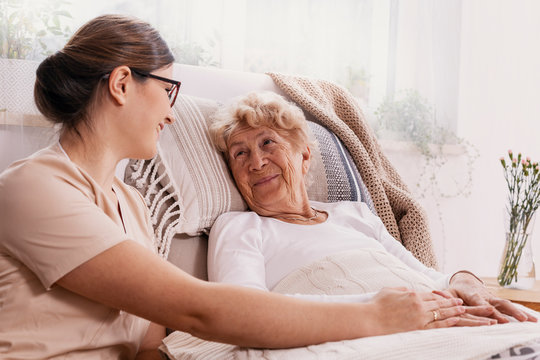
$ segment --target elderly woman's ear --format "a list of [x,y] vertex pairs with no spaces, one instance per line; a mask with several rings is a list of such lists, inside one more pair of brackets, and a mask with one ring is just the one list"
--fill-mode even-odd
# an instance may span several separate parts
[[306,175],[309,170],[311,157],[311,152],[310,147],[306,145],[305,149],[302,152],[302,158],[303,162],[302,163],[302,167],[303,175]]

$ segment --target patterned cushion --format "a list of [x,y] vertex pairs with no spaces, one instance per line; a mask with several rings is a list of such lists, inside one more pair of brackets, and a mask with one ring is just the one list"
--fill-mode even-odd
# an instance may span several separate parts
[[[180,95],[173,109],[177,121],[163,131],[158,148],[158,155],[152,160],[132,160],[126,172],[125,182],[138,188],[144,196],[150,209],[160,251],[166,256],[169,250],[170,240],[175,233],[184,233],[190,235],[199,235],[208,231],[217,217],[227,211],[246,210],[246,205],[236,187],[224,159],[211,143],[208,133],[209,118],[220,105],[212,100]],[[308,122],[313,143],[311,167],[307,181],[308,197],[313,200],[331,202],[343,200],[364,201],[374,211],[372,200],[348,152],[338,138],[324,127],[313,122]]]
[[[354,201],[364,201],[372,211],[375,212],[374,205],[370,196],[367,188],[363,182],[361,176],[348,151],[336,135],[324,127],[311,121],[308,121],[308,126],[311,133],[315,140],[318,153],[320,154],[325,176],[325,182],[327,186],[327,193],[321,198],[317,200],[317,194],[309,188],[310,199],[328,202],[333,202],[349,200]],[[314,157],[314,161],[319,160]]]

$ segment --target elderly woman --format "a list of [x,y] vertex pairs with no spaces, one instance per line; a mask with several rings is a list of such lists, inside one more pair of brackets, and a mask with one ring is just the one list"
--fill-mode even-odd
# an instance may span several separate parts
[[[375,292],[356,296],[312,296],[307,298],[335,301],[367,301],[384,286],[401,286],[421,291],[433,291],[439,296],[461,298],[467,306],[467,313],[461,316],[458,325],[480,325],[498,322],[509,322],[508,315],[520,321],[537,321],[534,317],[519,309],[508,301],[494,297],[472,273],[461,271],[451,276],[445,275],[425,266],[390,235],[379,218],[362,202],[322,203],[308,200],[305,178],[310,166],[311,153],[304,115],[300,109],[275,93],[250,93],[216,115],[211,127],[211,134],[218,149],[223,152],[236,183],[251,212],[230,212],[219,217],[210,233],[208,259],[208,274],[210,281],[241,285],[268,291],[283,288],[283,282],[291,282],[291,274],[332,254],[354,254],[356,264],[363,264],[365,276],[360,282],[369,284],[353,292],[360,293],[367,288]],[[433,313],[434,320],[440,320],[449,316],[443,310]]]

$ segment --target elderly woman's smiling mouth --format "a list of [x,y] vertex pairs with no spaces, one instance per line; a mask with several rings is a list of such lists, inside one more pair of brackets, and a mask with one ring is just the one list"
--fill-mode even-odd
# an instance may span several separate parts
[[274,174],[276,175],[272,175],[266,176],[257,180],[253,185],[254,186],[258,186],[265,185],[272,181],[274,179],[280,176],[279,174]]

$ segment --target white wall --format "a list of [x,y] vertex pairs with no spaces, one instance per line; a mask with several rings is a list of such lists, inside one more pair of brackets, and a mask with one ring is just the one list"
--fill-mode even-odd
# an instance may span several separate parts
[[[498,259],[504,243],[503,208],[507,191],[498,157],[505,155],[507,150],[520,151],[530,156],[534,160],[540,161],[540,51],[540,2],[533,0],[510,1],[506,0],[463,1],[463,24],[462,39],[459,114],[458,132],[479,146],[481,154],[476,171],[477,179],[474,194],[463,209],[463,246],[472,245],[475,254],[485,254],[485,259]],[[480,265],[474,256],[468,255],[463,259],[482,272],[494,272],[493,263],[485,261]],[[536,228],[534,236],[535,263],[540,264],[540,228]]]
[[[506,155],[508,149],[522,152],[536,161],[540,160],[540,40],[540,2],[533,0],[476,0],[462,2],[462,22],[459,73],[458,120],[457,127],[458,135],[475,144],[481,154],[474,166],[474,183],[470,197],[441,200],[440,207],[444,224],[444,231],[433,199],[420,199],[429,215],[437,253],[444,271],[448,272],[466,268],[484,276],[496,276],[501,255],[503,250],[505,229],[503,224],[507,190],[499,158]],[[403,153],[390,151],[388,155],[413,190],[418,177],[418,157],[406,158]],[[540,227],[537,223],[533,241],[536,265],[540,265]],[[449,166],[457,172],[466,170],[455,157]]]
[[33,101],[33,87],[37,62],[9,59],[0,59],[0,171],[7,167],[12,161],[25,157],[56,140],[56,131],[52,127],[36,126],[21,126],[12,124],[37,124],[37,118],[41,118]]

